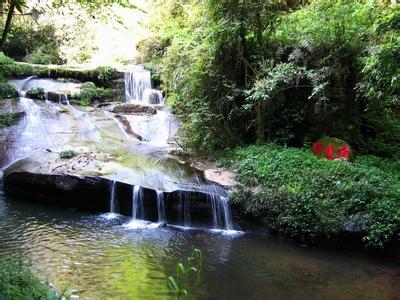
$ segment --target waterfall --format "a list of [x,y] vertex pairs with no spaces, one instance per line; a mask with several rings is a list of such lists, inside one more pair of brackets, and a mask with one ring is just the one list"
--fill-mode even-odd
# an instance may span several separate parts
[[116,192],[115,194],[116,182],[114,181],[111,182],[110,195],[109,197],[110,201],[110,213],[116,213],[116,206],[115,202]]
[[133,219],[138,219],[143,220],[145,219],[145,215],[143,197],[143,192],[140,186],[135,186],[133,187],[132,206],[132,215]]
[[163,192],[159,191],[157,191],[157,201],[158,217],[158,221],[159,223],[164,222],[166,221],[166,217],[164,201],[164,196]]
[[213,220],[213,228],[216,229],[233,230],[233,224],[231,212],[229,202],[227,198],[219,196],[215,194],[211,195],[209,195],[209,199],[211,203],[212,212]]
[[125,82],[125,92],[126,102],[132,103],[134,102],[142,104],[162,104],[164,100],[162,94],[162,92],[154,89],[152,89],[151,78],[151,73],[140,66],[132,66],[130,71],[126,72],[124,76]]

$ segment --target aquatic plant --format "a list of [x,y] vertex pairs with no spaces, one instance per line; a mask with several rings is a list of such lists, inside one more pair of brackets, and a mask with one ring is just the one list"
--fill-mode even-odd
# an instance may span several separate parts
[[63,151],[59,153],[59,155],[61,159],[70,159],[78,155],[79,154],[72,150],[65,150],[67,151]]
[[176,277],[170,276],[168,278],[168,285],[171,291],[175,293],[178,299],[189,295],[188,289],[190,285],[190,281],[193,280],[194,275],[197,282],[199,281],[202,268],[203,260],[202,252],[198,249],[194,249],[191,255],[187,259],[187,263],[186,265],[181,262],[177,264],[176,269]]

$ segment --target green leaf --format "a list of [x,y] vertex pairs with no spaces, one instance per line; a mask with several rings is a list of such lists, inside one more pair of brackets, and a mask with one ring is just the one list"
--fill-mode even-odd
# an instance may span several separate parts
[[168,278],[168,282],[169,288],[173,291],[177,293],[180,291],[179,287],[175,279],[171,276],[169,277]]

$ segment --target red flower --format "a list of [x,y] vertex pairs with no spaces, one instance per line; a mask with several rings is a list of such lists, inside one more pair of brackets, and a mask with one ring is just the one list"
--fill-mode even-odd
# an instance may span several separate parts
[[350,156],[350,151],[349,147],[345,146],[340,146],[336,155],[336,158],[342,158],[346,160],[349,160]]
[[312,151],[314,155],[321,155],[321,152],[323,148],[323,146],[321,142],[322,141],[318,141],[313,144]]
[[329,145],[331,146],[326,146],[324,149],[324,154],[326,158],[326,159],[331,160],[335,159],[334,158],[334,145]]

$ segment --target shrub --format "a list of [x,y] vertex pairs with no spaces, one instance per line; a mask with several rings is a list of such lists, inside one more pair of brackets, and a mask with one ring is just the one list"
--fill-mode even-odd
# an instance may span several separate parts
[[45,92],[43,88],[39,87],[35,87],[26,92],[26,97],[28,98],[40,100],[44,100],[45,98]]
[[62,159],[71,159],[77,156],[79,154],[72,150],[65,150],[67,151],[63,151],[59,153],[59,157]]
[[112,96],[112,91],[113,90],[100,87],[96,87],[95,83],[89,82],[85,82],[87,83],[82,84],[80,92],[72,95],[72,98],[78,100],[81,104],[82,105],[89,105],[94,101],[99,101],[101,102],[111,98]]
[[33,67],[28,65],[20,65],[16,64],[14,60],[3,54],[5,53],[1,52],[0,53],[0,79],[3,80],[15,77],[21,77],[27,75],[31,75],[35,72],[34,71]]
[[25,61],[30,63],[37,64],[44,64],[42,65],[51,64],[62,64],[64,60],[62,60],[57,52],[51,53],[53,52],[49,49],[43,48],[39,48],[39,49],[34,51],[25,57]]
[[389,242],[398,238],[400,231],[400,200],[399,161],[372,157],[360,157],[349,163],[338,160],[330,161],[316,157],[310,151],[273,145],[252,146],[235,150],[225,156],[225,161],[234,166],[237,172],[238,178],[243,185],[234,195],[232,201],[245,213],[257,217],[272,229],[294,238],[309,241],[318,241],[325,238],[331,238],[336,235],[347,226],[352,226],[361,232],[366,246],[374,248],[382,248]]
[[7,82],[0,82],[0,97],[3,98],[13,98],[17,96],[18,96],[18,92],[15,86],[14,85]]
[[0,114],[0,128],[6,127],[10,126],[14,124],[15,120],[14,116],[10,113],[3,113],[5,114]]
[[103,85],[107,86],[110,85],[111,81],[111,80],[115,79],[117,74],[117,70],[114,68],[106,66],[100,66],[95,69],[95,71],[97,74],[97,78],[102,84]]
[[63,63],[63,61],[60,57],[59,48],[61,42],[60,38],[57,37],[54,26],[50,25],[38,26],[38,24],[30,20],[24,19],[23,21],[17,20],[14,22],[4,47],[4,52],[9,56],[21,59],[25,57],[25,61],[32,63],[42,64],[46,64],[50,63],[55,64]]

